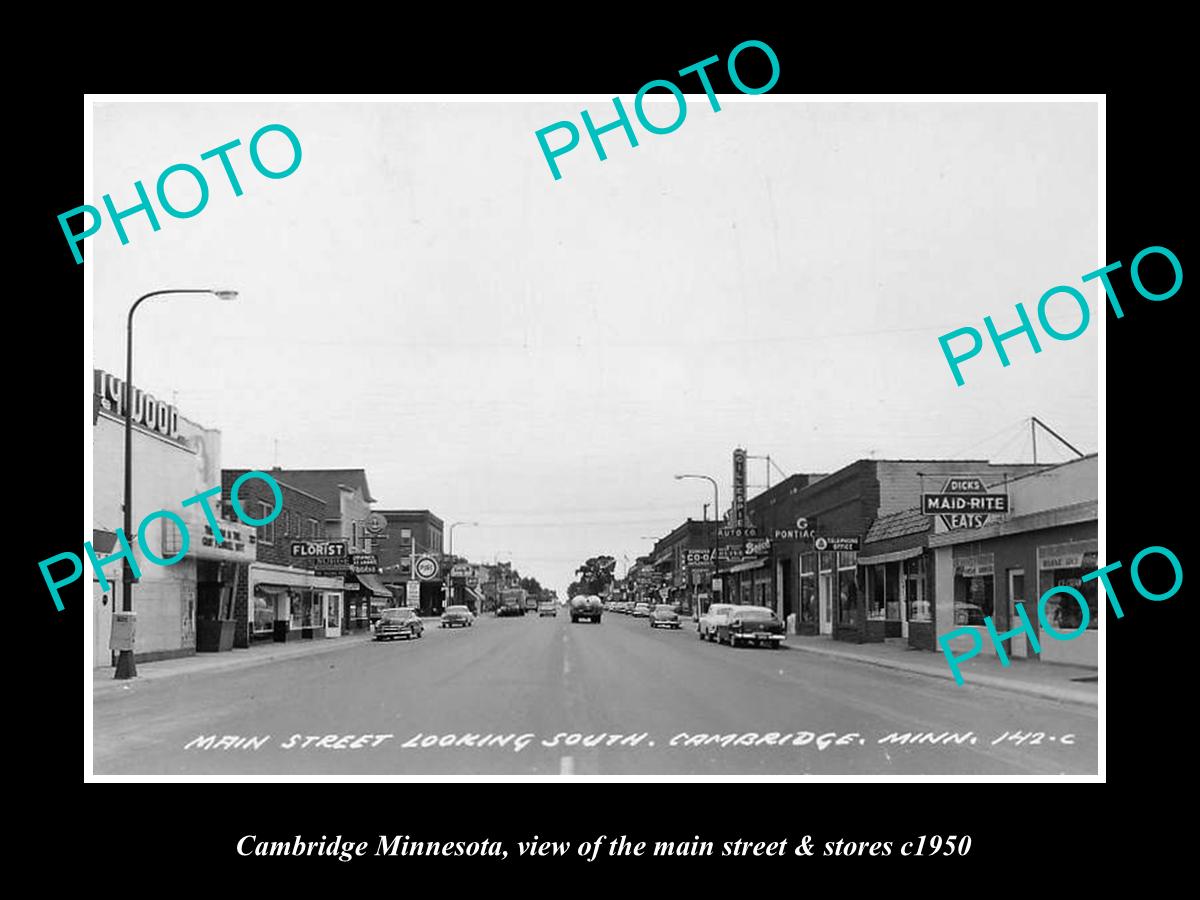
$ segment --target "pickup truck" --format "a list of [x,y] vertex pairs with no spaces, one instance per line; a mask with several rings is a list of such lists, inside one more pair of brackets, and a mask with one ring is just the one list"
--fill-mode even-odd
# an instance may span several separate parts
[[737,608],[735,604],[715,603],[699,618],[697,626],[699,640],[716,641],[718,634],[718,629],[727,622],[729,613]]

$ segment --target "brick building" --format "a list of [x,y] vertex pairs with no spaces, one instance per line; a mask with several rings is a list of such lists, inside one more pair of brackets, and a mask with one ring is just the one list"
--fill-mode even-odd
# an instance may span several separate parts
[[[283,498],[282,509],[274,521],[256,528],[256,560],[241,583],[234,599],[235,637],[234,646],[245,647],[256,641],[279,641],[333,637],[344,634],[344,587],[342,577],[315,575],[313,557],[292,557],[292,543],[302,541],[324,540],[329,507],[325,500],[293,485],[274,469],[271,476],[276,480]],[[259,478],[249,478],[239,488],[239,502],[246,514],[256,519],[266,518],[275,508],[275,499],[269,483]],[[249,470],[224,468],[221,473],[222,494],[227,516],[233,516],[230,492],[235,481]]]
[[376,515],[382,518],[385,527],[374,536],[374,546],[382,571],[382,579],[391,589],[399,605],[409,605],[405,585],[413,578],[411,564],[414,558],[429,556],[438,560],[438,574],[432,579],[421,581],[419,607],[421,615],[440,615],[444,606],[444,593],[445,563],[443,546],[444,524],[442,519],[426,509],[412,510],[376,510]]
[[[771,606],[786,620],[793,615],[797,633],[829,635],[835,639],[856,642],[881,641],[891,636],[907,639],[912,631],[909,612],[920,614],[917,642],[933,630],[933,583],[929,570],[919,572],[926,593],[920,606],[887,601],[887,569],[880,587],[882,603],[872,587],[870,610],[867,588],[876,573],[865,573],[859,555],[875,521],[918,508],[922,491],[938,491],[949,475],[980,475],[996,482],[1045,467],[1022,464],[993,464],[979,460],[883,460],[861,459],[829,475],[796,475],[749,500],[747,518],[771,544],[768,556],[730,567],[727,592],[730,601]],[[903,562],[899,556],[882,564]]]

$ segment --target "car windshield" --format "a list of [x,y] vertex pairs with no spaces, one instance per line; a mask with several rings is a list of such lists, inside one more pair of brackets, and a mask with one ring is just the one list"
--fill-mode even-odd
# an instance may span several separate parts
[[766,608],[748,607],[747,608],[737,609],[735,613],[739,618],[746,619],[774,619],[774,612]]
[[465,613],[469,611],[466,606],[455,605],[446,608],[446,613]]
[[409,609],[388,609],[383,612],[382,618],[390,621],[406,619],[414,615],[413,610]]
[[670,613],[674,613],[674,607],[670,605],[661,604],[656,606],[654,610],[655,612]]
[[717,604],[710,608],[709,613],[711,615],[725,615],[735,608],[731,605]]

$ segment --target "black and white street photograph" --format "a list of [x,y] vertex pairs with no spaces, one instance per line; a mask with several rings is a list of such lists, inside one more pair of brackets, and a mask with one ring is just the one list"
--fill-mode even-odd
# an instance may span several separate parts
[[[714,96],[693,73],[637,96],[93,95],[86,135],[84,205],[61,217],[64,259],[84,272],[91,385],[85,446],[90,542],[43,566],[46,606],[82,584],[87,685],[85,766],[97,780],[637,779],[999,777],[1093,780],[1102,775],[1104,631],[1117,617],[1101,583],[1104,413],[1100,329],[1105,311],[1103,106],[1081,97],[789,95],[750,85]],[[1166,297],[1175,256],[1150,246],[1144,258],[1124,260],[1121,302],[1143,304],[1126,279]]]

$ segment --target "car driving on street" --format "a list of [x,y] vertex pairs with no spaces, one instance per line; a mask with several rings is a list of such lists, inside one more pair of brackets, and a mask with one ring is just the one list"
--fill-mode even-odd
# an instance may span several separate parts
[[658,604],[651,611],[648,618],[650,627],[653,628],[660,627],[678,629],[680,628],[680,622],[678,613],[673,605],[667,604]]
[[752,606],[736,606],[727,614],[726,621],[717,628],[719,643],[727,643],[734,648],[740,643],[751,643],[757,646],[779,647],[785,636],[784,625],[773,610],[766,607]]
[[465,605],[454,605],[446,607],[441,618],[441,627],[468,627],[472,625],[474,616]]
[[719,626],[725,624],[727,614],[735,608],[734,604],[715,603],[699,618],[697,627],[698,637],[702,640],[714,641],[717,637],[717,630]]
[[570,600],[570,617],[573,624],[585,619],[591,622],[600,623],[603,611],[602,601],[598,595],[577,595]]
[[538,615],[540,617],[545,616],[556,617],[558,605],[556,601],[545,601],[540,603],[537,609]]
[[375,626],[375,640],[391,640],[401,636],[407,639],[418,639],[422,636],[423,624],[415,609],[406,607],[395,607],[384,610]]

